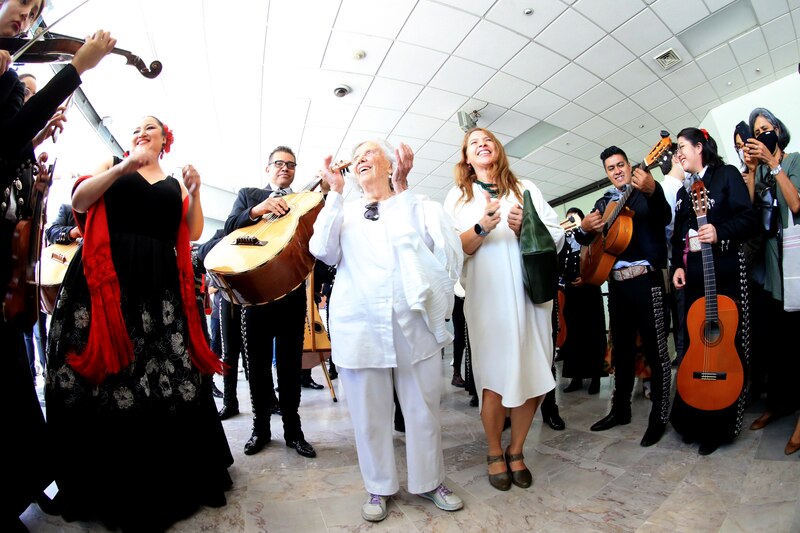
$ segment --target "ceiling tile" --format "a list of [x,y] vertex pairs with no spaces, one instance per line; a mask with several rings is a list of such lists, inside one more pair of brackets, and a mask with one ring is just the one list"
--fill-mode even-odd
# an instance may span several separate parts
[[548,164],[549,167],[564,171],[566,171],[576,166],[581,163],[581,160],[575,157],[563,153],[560,157]]
[[459,146],[437,142],[429,141],[416,153],[421,157],[439,161],[445,161],[454,155],[453,154],[459,151]]
[[605,32],[585,17],[572,9],[568,9],[535,38],[537,42],[553,50],[557,50],[568,58],[573,60],[605,36]]
[[438,0],[440,3],[447,4],[452,6],[469,12],[482,17],[496,0]]
[[566,130],[571,130],[580,124],[591,118],[595,114],[578,105],[570,102],[554,113],[546,118],[546,122],[560,127]]
[[539,86],[526,97],[513,107],[516,111],[541,119],[550,115],[569,102],[567,100]]
[[[597,180],[601,179],[602,169],[601,165],[599,163],[599,155],[602,150],[595,142],[593,145],[599,148],[591,153],[593,156],[597,157],[598,163],[584,161],[571,169],[571,172],[579,176]],[[583,156],[581,156],[582,160]]]
[[637,118],[622,126],[622,129],[630,134],[634,137],[636,137],[646,132],[663,126],[662,122],[648,113]]
[[610,36],[607,36],[575,60],[575,62],[601,78],[607,77],[632,61],[635,57],[629,50],[620,44],[617,40]]
[[630,99],[626,99],[600,114],[602,117],[619,126],[620,126],[628,122],[634,118],[640,116],[646,112],[640,106]]
[[464,96],[430,87],[426,87],[419,95],[409,109],[409,112],[433,117],[446,120],[456,113],[468,99]]
[[694,61],[663,77],[665,82],[676,94],[681,94],[706,82],[706,78],[695,61]]
[[581,67],[573,63],[570,63],[543,84],[542,86],[560,96],[569,100],[571,100],[598,84],[601,80],[597,77]]
[[627,94],[632,94],[640,90],[648,85],[657,81],[658,79],[652,71],[639,60],[635,60],[607,79],[606,81],[619,90]]
[[292,27],[276,25],[267,29],[264,48],[274,50],[281,50],[280,61],[281,66],[290,65],[295,68],[318,68],[322,61],[324,52],[330,35],[329,29],[312,32],[297,32]]
[[421,154],[424,149],[424,145],[421,149],[414,152],[415,155],[413,163],[413,168],[415,172],[421,173],[427,175],[441,165],[441,160],[432,160],[427,158]]
[[748,85],[751,85],[755,83],[761,83],[766,78],[770,77],[774,72],[769,55],[764,55],[743,64],[741,68]]
[[726,43],[717,48],[697,58],[696,61],[705,74],[708,79],[714,78],[737,67],[738,64],[729,45]]
[[490,68],[462,58],[451,56],[444,64],[439,71],[429,83],[430,86],[460,94],[470,96],[476,92],[493,76],[496,71]]
[[729,42],[737,61],[741,64],[745,63],[757,57],[767,53],[767,46],[760,28],[754,28],[754,29],[737,38]]
[[764,24],[772,20],[789,11],[789,8],[786,0],[773,0],[766,2],[760,1],[754,2],[750,0],[753,5],[753,9],[760,23]]
[[[447,187],[448,189],[454,185],[454,177],[444,177],[432,175],[428,175],[427,177],[422,180],[419,184],[419,186],[424,187],[435,189],[439,189]],[[416,165],[416,158],[415,160],[415,167]]]
[[[476,122],[480,125],[489,124],[504,114],[508,109],[494,104],[490,104],[476,99],[469,99],[465,104],[461,106],[461,110],[468,112],[471,114],[477,113],[477,118]],[[455,113],[449,120],[457,125],[458,118]]]
[[593,141],[589,141],[589,142],[571,152],[573,156],[586,160],[594,166],[594,162],[596,159],[599,163],[599,155],[602,151],[604,147]]
[[599,116],[595,116],[589,120],[571,130],[580,136],[596,138],[598,135],[602,135],[615,129],[615,125]]
[[395,110],[372,107],[361,105],[350,126],[357,129],[379,132],[386,134],[392,130],[402,116],[404,112]]
[[445,161],[434,170],[430,174],[440,177],[446,178],[453,181],[454,177],[454,166],[450,161]]
[[510,166],[512,170],[518,177],[523,176],[529,176],[536,171],[541,168],[541,166],[532,162],[521,159]]
[[615,104],[625,99],[624,95],[605,82],[602,82],[597,85],[576,99],[575,102],[596,113],[601,113]]
[[689,127],[699,127],[699,122],[691,112],[675,118],[666,123],[665,125],[667,129],[674,137],[684,128]]
[[[365,34],[392,39],[396,38],[417,2],[416,0],[394,0],[390,2],[376,2],[372,0],[346,0],[341,3],[334,28],[339,30]],[[296,2],[296,6],[307,10],[306,13],[310,13],[304,3]],[[312,17],[305,15],[300,20],[307,20]],[[328,4],[336,4],[333,2],[324,2]]]
[[645,8],[641,0],[581,0],[574,4],[574,8],[583,14],[607,32],[611,32],[624,22]]
[[779,47],[773,50],[770,54],[771,59],[776,72],[781,69],[792,66],[795,66],[800,60],[800,52],[798,49],[798,43],[795,41]]
[[693,108],[692,112],[697,119],[699,123],[704,122],[707,114],[713,109],[721,104],[723,102],[719,99],[715,99],[703,105]]
[[792,22],[791,15],[788,13],[771,21],[763,26],[763,34],[766,40],[769,49],[773,49],[784,44],[795,41],[794,27]]
[[547,147],[566,153],[574,155],[575,150],[583,146],[589,142],[586,138],[580,136],[573,132],[567,132],[546,144]]
[[456,9],[426,0],[422,0],[414,10],[406,22],[398,37],[399,40],[445,52],[452,53],[469,32],[479,19],[475,16]]
[[570,62],[562,56],[534,42],[531,42],[509,62],[502,69],[502,71],[537,85],[542,83]]
[[[568,7],[559,1],[553,0],[528,0],[523,2],[513,1],[498,1],[486,15],[485,18],[496,23],[520,33],[530,38],[534,37],[563,12]],[[522,14],[523,8],[531,8],[534,12],[529,16]]]
[[512,110],[510,110],[489,125],[492,132],[498,132],[515,137],[522,133],[536,124],[538,120]]
[[650,151],[658,140],[660,138],[654,135],[652,137],[653,141],[648,144],[637,138],[632,139],[624,143],[620,146],[628,155],[632,163],[636,162],[637,163],[641,162]]
[[391,134],[387,139],[392,146],[397,147],[402,143],[406,144],[415,152],[417,151],[425,144],[426,140],[418,138],[411,136],[399,134]]
[[678,33],[707,16],[709,12],[702,0],[658,0],[651,5],[651,8],[673,33]]
[[736,0],[705,0],[705,3],[711,12],[714,12],[726,6]]
[[[616,128],[610,132],[592,139],[604,148],[612,146],[619,146],[632,138],[634,136],[620,128]],[[600,162],[601,170],[602,168],[602,162]],[[598,153],[598,162],[599,160],[599,151]]]
[[456,123],[450,122],[445,122],[442,126],[434,135],[430,137],[431,140],[443,143],[458,145],[462,142],[465,133],[460,129]]
[[744,87],[746,88],[746,83],[741,70],[738,67],[710,81],[710,82],[719,97],[724,97]]
[[631,96],[631,99],[644,108],[649,109],[660,105],[670,100],[675,97],[675,92],[666,84],[663,81],[659,80],[649,85]]
[[427,84],[445,62],[448,56],[440,52],[396,41],[388,53],[384,62],[379,71],[379,76],[423,84]]
[[482,19],[457,48],[454,55],[468,59],[472,61],[498,69],[518,53],[529,41],[520,35],[493,23]]
[[678,98],[674,98],[668,102],[654,108],[649,112],[656,120],[664,124],[673,119],[674,117],[684,115],[690,111],[683,101]]
[[[545,147],[540,147],[523,158],[524,160],[541,165],[547,165],[563,156],[561,152]],[[542,175],[542,171],[537,171],[536,175],[539,179]]]
[[664,42],[672,36],[672,32],[661,22],[651,10],[647,9],[642,11],[624,24],[619,29],[613,31],[612,35],[636,55],[638,56],[648,51],[660,43]]
[[475,93],[475,97],[483,100],[490,101],[507,108],[511,108],[524,97],[534,90],[535,85],[500,71],[495,74],[484,86]]
[[320,126],[345,128],[350,125],[359,106],[355,104],[350,104],[339,101],[331,101],[325,102],[318,100],[312,100],[306,120],[307,124],[313,126]]
[[[321,67],[330,70],[336,70],[374,75],[383,61],[392,43],[389,39],[373,37],[345,32],[334,31],[330,36]],[[354,53],[358,50],[366,51],[366,56],[360,60],[355,58]]]
[[709,82],[680,94],[679,96],[690,109],[698,107],[717,99],[716,93],[711,86]]
[[437,131],[442,125],[442,120],[420,115],[409,113],[405,113],[396,126],[392,133],[396,135],[412,137],[418,139],[427,139]]
[[382,78],[375,78],[363,100],[363,104],[375,107],[381,107],[404,111],[408,108],[422,90],[424,86],[397,80]]

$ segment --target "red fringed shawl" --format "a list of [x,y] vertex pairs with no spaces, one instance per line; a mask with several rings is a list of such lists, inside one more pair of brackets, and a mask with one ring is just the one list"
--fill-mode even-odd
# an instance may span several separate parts
[[[88,341],[82,353],[69,352],[66,359],[73,369],[93,384],[102,383],[108,375],[118,373],[129,365],[134,358],[132,345],[122,314],[120,305],[121,299],[119,282],[113,265],[105,203],[102,197],[88,211],[86,216],[76,213],[76,220],[84,236],[83,245],[83,267],[91,298],[91,320]],[[193,364],[202,374],[222,373],[222,364],[217,355],[210,350],[203,332],[195,300],[194,279],[188,226],[186,220],[189,202],[188,196],[183,202],[182,214],[176,244],[178,269],[183,312],[188,328],[189,353]],[[75,187],[90,176],[83,176],[76,181]]]

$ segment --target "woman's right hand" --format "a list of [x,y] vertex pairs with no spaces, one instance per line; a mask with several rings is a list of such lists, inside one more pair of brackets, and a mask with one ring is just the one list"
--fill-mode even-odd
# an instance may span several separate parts
[[149,151],[134,151],[120,163],[120,169],[124,175],[125,174],[136,172],[141,168],[157,161],[157,155]]
[[331,190],[341,194],[344,188],[344,180],[341,171],[333,172],[331,170],[331,164],[334,156],[327,156],[324,161],[324,165],[322,170],[317,174],[329,185]]
[[498,199],[492,199],[490,195],[486,191],[482,191],[486,199],[486,205],[484,215],[479,222],[484,231],[490,232],[496,228],[500,221],[500,203]]
[[4,50],[0,50],[0,75],[4,74],[8,69],[11,64],[11,55],[8,51]]

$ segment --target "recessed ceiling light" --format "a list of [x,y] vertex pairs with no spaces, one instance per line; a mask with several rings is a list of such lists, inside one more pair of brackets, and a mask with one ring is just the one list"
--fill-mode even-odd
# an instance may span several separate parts
[[523,10],[523,14],[527,16],[529,16],[533,14],[534,10],[530,8],[526,8]]

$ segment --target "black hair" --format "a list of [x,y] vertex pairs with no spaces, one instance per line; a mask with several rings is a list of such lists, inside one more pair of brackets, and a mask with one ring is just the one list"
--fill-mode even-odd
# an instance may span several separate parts
[[570,207],[566,212],[567,215],[573,214],[577,214],[581,219],[585,218],[584,214],[581,209],[580,209],[576,207]]
[[717,149],[717,144],[707,131],[692,127],[682,129],[678,134],[677,138],[682,137],[686,139],[693,145],[701,144],[702,148],[701,157],[704,166],[715,167],[724,165],[724,161],[719,155]]
[[624,151],[620,148],[616,146],[611,146],[601,151],[600,158],[605,168],[605,161],[609,158],[615,155],[621,155],[625,159],[626,163],[629,163],[628,157]]
[[767,109],[762,107],[754,109],[751,113],[749,119],[749,125],[752,132],[754,129],[754,124],[756,119],[761,116],[770,123],[775,130],[778,137],[778,145],[782,151],[786,149],[790,141],[790,133],[782,121],[777,118],[774,114]]
[[273,157],[275,153],[282,152],[289,153],[295,159],[295,163],[297,158],[292,149],[286,146],[278,146],[269,154],[268,161],[270,165],[273,161]]

